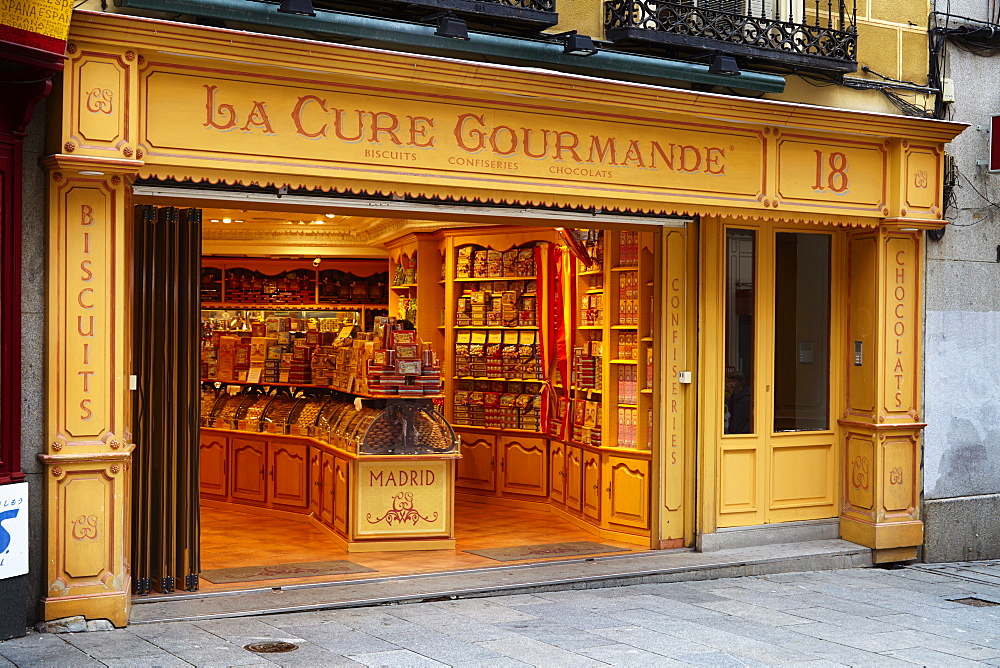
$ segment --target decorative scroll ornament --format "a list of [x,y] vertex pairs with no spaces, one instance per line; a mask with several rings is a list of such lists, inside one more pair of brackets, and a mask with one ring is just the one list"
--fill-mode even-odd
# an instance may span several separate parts
[[366,520],[371,524],[378,524],[384,521],[390,526],[396,523],[400,524],[411,523],[416,526],[421,520],[430,523],[437,521],[439,512],[433,512],[429,517],[421,515],[413,506],[413,494],[409,492],[399,492],[393,498],[393,507],[384,515],[377,519],[372,519],[372,513],[367,513]]
[[855,489],[863,490],[867,491],[869,487],[869,470],[870,466],[868,458],[859,455],[854,459],[853,463],[852,482]]
[[903,484],[903,469],[897,466],[893,468],[890,472],[889,479],[890,484],[894,485]]
[[87,97],[86,107],[89,112],[96,113],[101,113],[109,115],[113,112],[113,104],[114,92],[109,89],[95,88],[86,93]]
[[75,540],[96,539],[98,534],[98,517],[95,515],[81,515],[70,523],[73,525],[72,535]]

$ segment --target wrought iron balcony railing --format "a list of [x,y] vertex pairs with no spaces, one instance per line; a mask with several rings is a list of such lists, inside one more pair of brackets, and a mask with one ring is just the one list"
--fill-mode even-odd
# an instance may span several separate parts
[[554,25],[559,21],[555,8],[556,0],[314,0],[314,6],[365,14],[376,14],[384,17],[419,21],[433,13],[448,11],[466,20],[470,26],[491,29],[508,29],[532,32],[538,32]]
[[696,0],[685,2],[673,2],[661,0],[606,0],[605,5],[606,37],[620,46],[645,47],[659,45],[683,54],[716,53],[730,55],[759,67],[839,73],[854,72],[857,68],[856,0]]

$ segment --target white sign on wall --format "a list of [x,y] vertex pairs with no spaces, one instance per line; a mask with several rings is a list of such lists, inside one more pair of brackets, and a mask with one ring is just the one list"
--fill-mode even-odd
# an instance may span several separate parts
[[0,485],[0,580],[28,573],[28,482],[14,484]]

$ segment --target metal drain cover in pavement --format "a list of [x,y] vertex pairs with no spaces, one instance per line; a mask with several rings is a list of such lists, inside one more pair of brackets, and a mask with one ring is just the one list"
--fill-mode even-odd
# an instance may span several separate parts
[[974,607],[987,607],[1000,605],[1000,603],[972,597],[965,597],[967,598],[951,599],[951,601]]
[[271,641],[267,642],[261,642],[253,643],[243,646],[246,650],[257,653],[280,653],[292,651],[298,649],[297,645],[291,643],[279,641]]

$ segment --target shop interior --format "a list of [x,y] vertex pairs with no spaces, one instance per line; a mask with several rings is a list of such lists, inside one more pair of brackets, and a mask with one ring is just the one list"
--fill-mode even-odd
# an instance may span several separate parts
[[[202,226],[198,335],[199,402],[198,531],[201,571],[199,589],[206,591],[492,567],[550,559],[587,558],[652,548],[651,501],[661,417],[661,323],[657,317],[663,259],[662,229],[658,226],[601,222],[578,228],[475,217],[477,222],[421,220],[412,212],[377,216],[278,202],[267,206],[196,203]],[[385,462],[395,457],[440,461],[454,505],[434,533],[406,532],[376,541],[362,531],[359,484],[365,462]],[[420,507],[402,505],[391,512],[418,513],[413,528],[426,519]]]

